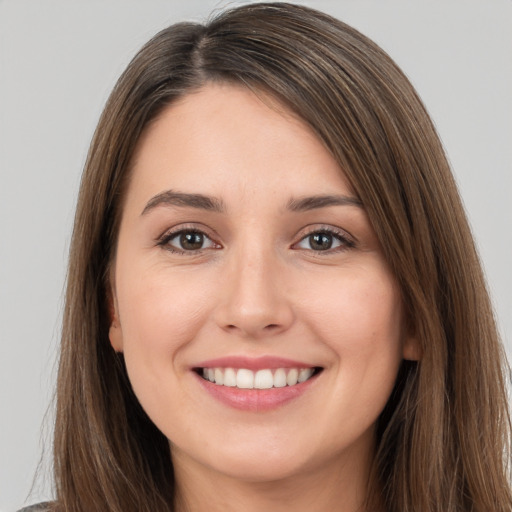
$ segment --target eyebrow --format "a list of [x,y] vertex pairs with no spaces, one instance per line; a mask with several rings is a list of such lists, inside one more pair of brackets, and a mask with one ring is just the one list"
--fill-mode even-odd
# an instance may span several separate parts
[[201,194],[195,194],[179,192],[168,190],[153,196],[148,202],[142,212],[141,215],[145,214],[159,206],[173,206],[190,207],[210,211],[222,213],[225,209],[223,202],[219,199]]
[[363,204],[358,198],[349,196],[339,195],[316,195],[295,199],[291,199],[288,203],[286,208],[294,212],[299,212],[312,210],[332,206],[355,206],[363,209]]
[[[152,197],[146,205],[141,214],[144,215],[159,206],[167,206],[190,207],[220,213],[225,212],[225,207],[223,201],[218,198],[195,193],[184,193],[171,190],[167,190]],[[349,196],[339,195],[314,195],[295,199],[291,198],[287,204],[287,209],[293,212],[300,212],[313,210],[331,206],[355,206],[363,209],[363,204],[358,198]]]

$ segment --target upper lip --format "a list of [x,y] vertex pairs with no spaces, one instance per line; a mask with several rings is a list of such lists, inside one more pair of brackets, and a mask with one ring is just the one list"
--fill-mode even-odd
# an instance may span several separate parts
[[294,368],[312,368],[318,366],[313,364],[304,362],[281,357],[271,356],[250,357],[244,356],[236,356],[232,355],[203,361],[193,366],[193,368],[241,368],[255,371],[263,369]]

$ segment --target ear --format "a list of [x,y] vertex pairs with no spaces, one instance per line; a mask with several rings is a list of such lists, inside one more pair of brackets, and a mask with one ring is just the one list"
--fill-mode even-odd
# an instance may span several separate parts
[[405,338],[403,345],[402,351],[403,359],[413,361],[419,361],[422,359],[423,351],[420,343],[418,339],[414,336],[410,335]]
[[123,352],[123,338],[121,325],[119,319],[119,311],[117,299],[115,290],[112,285],[108,292],[107,297],[107,301],[109,313],[110,321],[109,334],[109,338],[112,348],[117,352]]

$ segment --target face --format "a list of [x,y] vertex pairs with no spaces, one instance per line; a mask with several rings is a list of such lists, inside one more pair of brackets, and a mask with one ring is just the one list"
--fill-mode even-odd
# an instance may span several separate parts
[[271,98],[256,95],[245,88],[219,84],[206,86],[168,107],[140,139],[124,206],[112,275],[113,317],[109,335],[114,349],[123,352],[132,388],[150,418],[169,440],[175,466],[198,466],[213,473],[257,481],[277,479],[332,466],[360,465],[372,453],[374,424],[389,397],[402,357],[412,357],[413,343],[405,331],[399,291],[364,210],[334,159],[309,128]]

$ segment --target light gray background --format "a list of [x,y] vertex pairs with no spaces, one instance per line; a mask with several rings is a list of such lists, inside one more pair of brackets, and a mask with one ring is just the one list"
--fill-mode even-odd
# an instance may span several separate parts
[[[108,93],[136,50],[159,29],[181,19],[203,20],[213,8],[244,3],[212,0],[95,0],[0,0],[0,510],[11,511],[24,504],[44,444],[51,449],[51,408],[41,436],[42,419],[52,398],[66,256],[78,183],[91,135]],[[385,48],[411,78],[433,116],[453,166],[483,259],[508,353],[512,355],[512,206],[512,1],[506,0],[313,0],[303,3],[327,11],[361,30]],[[49,458],[42,466],[41,476],[28,501],[51,497]]]

